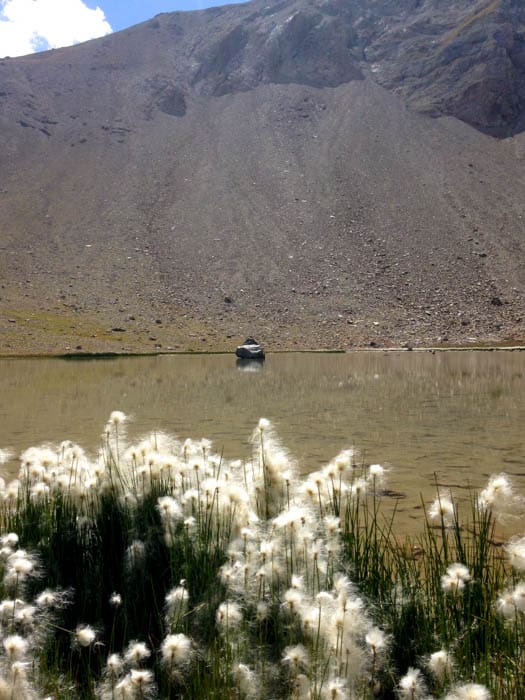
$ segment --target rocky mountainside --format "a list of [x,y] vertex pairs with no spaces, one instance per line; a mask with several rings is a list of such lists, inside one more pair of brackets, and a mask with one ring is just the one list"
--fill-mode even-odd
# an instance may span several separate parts
[[274,348],[450,344],[524,341],[525,215],[525,5],[519,0],[259,0],[191,13],[168,13],[121,32],[73,47],[0,62],[0,353],[228,348],[248,333]]

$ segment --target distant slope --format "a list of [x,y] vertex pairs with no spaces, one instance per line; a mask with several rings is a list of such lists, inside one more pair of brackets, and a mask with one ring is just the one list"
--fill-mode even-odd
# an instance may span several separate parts
[[264,1],[198,12],[165,14],[123,32],[70,48],[0,62],[0,310],[0,351],[130,350],[227,348],[250,333],[271,347],[345,347],[364,345],[523,341],[525,178],[523,11],[519,2],[362,0],[268,2]]

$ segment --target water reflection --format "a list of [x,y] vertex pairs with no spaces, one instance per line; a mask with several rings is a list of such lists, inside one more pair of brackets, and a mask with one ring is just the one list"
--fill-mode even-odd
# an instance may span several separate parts
[[236,361],[236,365],[238,370],[248,372],[256,372],[261,371],[264,366],[264,358],[258,359],[252,359],[238,358]]
[[[165,430],[181,437],[210,438],[227,459],[249,455],[249,436],[261,415],[273,420],[283,441],[306,472],[319,468],[342,449],[355,445],[364,461],[391,465],[389,488],[409,496],[399,504],[409,517],[419,518],[420,493],[429,498],[434,494],[434,481],[463,487],[483,484],[490,473],[505,471],[515,478],[525,495],[525,449],[523,430],[525,415],[525,354],[504,352],[410,353],[371,353],[353,354],[297,354],[269,355],[264,364],[239,366],[233,356],[163,356],[84,361],[49,359],[0,359],[0,448],[10,447],[16,452],[45,441],[75,440],[88,450],[96,450],[104,423],[112,410],[118,409],[135,416],[130,428],[131,438],[152,430]],[[17,465],[12,461],[7,467],[13,474]]]

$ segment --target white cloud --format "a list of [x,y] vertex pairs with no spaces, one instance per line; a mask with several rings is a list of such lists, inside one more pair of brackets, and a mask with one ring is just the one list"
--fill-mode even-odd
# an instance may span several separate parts
[[80,0],[0,0],[0,57],[25,55],[39,50],[62,47],[105,35],[113,31],[107,21],[101,8],[90,9]]

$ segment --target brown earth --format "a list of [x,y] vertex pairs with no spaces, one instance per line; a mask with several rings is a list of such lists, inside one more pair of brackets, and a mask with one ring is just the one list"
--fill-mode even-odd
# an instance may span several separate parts
[[517,2],[410,2],[360,0],[353,16],[343,2],[257,2],[193,13],[169,13],[120,33],[70,48],[0,62],[0,354],[227,350],[252,334],[269,349],[294,349],[525,343],[524,305],[525,139],[523,124],[523,13]]

